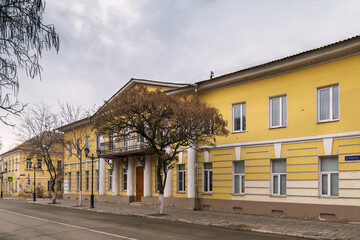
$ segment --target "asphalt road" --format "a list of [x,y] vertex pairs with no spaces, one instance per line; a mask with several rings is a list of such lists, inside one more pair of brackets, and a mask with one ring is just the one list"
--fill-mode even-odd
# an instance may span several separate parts
[[123,216],[119,215],[81,210],[61,208],[41,205],[30,204],[14,200],[0,200],[0,240],[27,239],[35,239],[39,240],[44,239],[84,239],[88,240],[97,239],[147,239],[165,240],[174,239],[204,239],[208,240],[215,239],[235,239],[258,240],[295,240],[296,238],[278,236],[278,235],[261,234],[243,231],[238,231],[219,228],[202,226],[136,217]]

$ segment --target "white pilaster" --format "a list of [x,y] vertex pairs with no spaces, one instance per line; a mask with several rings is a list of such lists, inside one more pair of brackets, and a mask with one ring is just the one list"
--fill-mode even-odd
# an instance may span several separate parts
[[164,197],[172,197],[173,183],[173,178],[172,180],[173,173],[172,175],[173,170],[171,169],[169,169],[167,173],[167,177],[164,191]]
[[99,195],[105,195],[105,190],[106,192],[105,185],[105,160],[102,158],[100,158],[99,161],[100,162],[99,167]]
[[196,152],[194,148],[189,147],[188,150],[188,198],[195,198],[195,164]]
[[151,176],[152,164],[152,159],[150,155],[146,155],[145,158],[144,176],[144,197],[148,197],[152,196],[152,180]]
[[128,160],[127,177],[127,196],[134,196],[134,159],[131,157],[129,157]]
[[113,170],[112,187],[112,194],[115,196],[119,195],[119,177],[120,165],[120,161],[118,160],[114,160],[113,163]]

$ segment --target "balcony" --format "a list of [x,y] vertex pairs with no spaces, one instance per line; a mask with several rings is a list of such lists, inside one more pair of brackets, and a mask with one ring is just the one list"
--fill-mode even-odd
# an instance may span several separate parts
[[113,158],[124,157],[140,155],[151,154],[154,152],[149,148],[148,147],[143,139],[138,137],[126,137],[128,138],[123,138],[115,139],[112,141],[102,142],[100,143],[101,157],[108,158]]

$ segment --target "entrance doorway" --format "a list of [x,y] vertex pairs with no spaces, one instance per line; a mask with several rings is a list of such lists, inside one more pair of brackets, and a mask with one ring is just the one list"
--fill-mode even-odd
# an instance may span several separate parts
[[141,197],[143,196],[143,192],[144,174],[144,168],[142,167],[136,167],[136,202],[141,202]]

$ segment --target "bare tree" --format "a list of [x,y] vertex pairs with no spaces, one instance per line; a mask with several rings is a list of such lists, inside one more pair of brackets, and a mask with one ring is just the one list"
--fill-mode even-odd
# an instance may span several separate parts
[[18,115],[23,110],[24,105],[16,99],[19,87],[18,74],[18,68],[24,69],[27,75],[32,78],[40,74],[42,69],[39,63],[43,50],[49,50],[54,47],[58,53],[59,47],[59,38],[53,25],[45,25],[42,18],[45,8],[45,2],[42,0],[1,0],[0,3],[0,109],[3,113],[0,116],[0,121],[8,125],[14,126],[5,120],[8,114]]
[[224,136],[228,134],[227,123],[217,109],[212,108],[200,101],[197,97],[181,98],[176,96],[168,95],[160,90],[154,91],[150,91],[144,86],[124,91],[119,97],[108,103],[99,111],[95,117],[95,126],[99,132],[104,133],[108,131],[121,131],[122,136],[132,136],[136,134],[143,137],[148,148],[152,149],[157,158],[157,177],[159,180],[159,203],[158,214],[164,214],[163,203],[163,197],[167,175],[167,172],[172,169],[177,160],[177,154],[186,147],[196,144],[214,144],[217,136]]
[[61,157],[62,149],[63,135],[55,130],[58,126],[58,121],[57,123],[58,116],[51,112],[51,108],[44,103],[36,105],[27,111],[21,114],[21,123],[17,128],[19,137],[24,143],[23,147],[26,148],[30,158],[35,157],[42,159],[46,166],[50,176],[50,190],[52,193],[52,203],[56,203],[56,187],[62,182],[62,172],[61,163],[59,166],[55,160],[57,156]]
[[93,110],[86,110],[79,106],[73,106],[68,103],[64,104],[59,103],[61,109],[60,114],[61,118],[65,123],[65,125],[59,128],[59,130],[67,133],[64,137],[64,148],[71,152],[74,148],[76,151],[75,157],[78,159],[80,164],[79,179],[80,184],[79,189],[79,201],[78,205],[81,206],[82,204],[82,164],[84,149],[89,147],[89,145],[95,141],[94,134],[92,134],[93,128],[89,124],[89,117],[92,111]]

